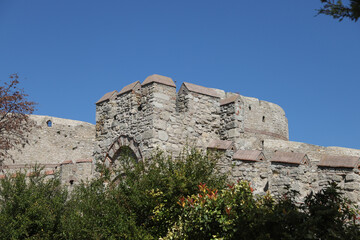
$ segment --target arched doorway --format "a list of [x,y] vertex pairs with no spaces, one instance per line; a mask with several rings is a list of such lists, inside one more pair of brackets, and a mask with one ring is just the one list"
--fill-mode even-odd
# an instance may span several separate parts
[[106,154],[105,163],[111,167],[112,166],[116,163],[116,161],[123,160],[136,159],[134,160],[139,161],[143,160],[142,154],[140,150],[139,145],[137,142],[135,142],[133,138],[123,135],[121,135],[115,140],[109,148]]

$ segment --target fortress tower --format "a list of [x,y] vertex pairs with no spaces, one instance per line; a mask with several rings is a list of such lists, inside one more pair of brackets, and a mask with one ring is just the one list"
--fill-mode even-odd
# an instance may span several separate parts
[[275,104],[231,93],[226,93],[222,90],[203,87],[186,82],[182,84],[178,93],[176,93],[176,86],[171,78],[158,75],[151,75],[142,84],[138,81],[125,86],[120,92],[115,91],[105,94],[96,104],[96,133],[97,145],[94,156],[99,159],[107,153],[110,159],[120,145],[116,142],[128,141],[136,154],[142,157],[147,156],[151,150],[157,147],[176,154],[187,144],[206,149],[212,141],[221,140],[230,140],[234,142],[237,149],[252,149],[263,150],[264,139],[288,140],[288,125],[284,110]]
[[288,124],[284,110],[276,104],[217,89],[209,88],[185,82],[180,87],[177,93],[175,84],[171,78],[158,75],[153,75],[146,78],[142,83],[138,81],[125,86],[119,91],[113,91],[105,94],[96,104],[96,135],[94,155],[96,161],[104,161],[110,164],[116,162],[124,146],[129,147],[138,160],[142,160],[149,156],[155,148],[159,148],[169,153],[178,154],[187,144],[205,150],[210,149],[224,153],[219,165],[222,171],[228,172],[233,180],[241,178],[251,181],[257,193],[263,193],[268,190],[275,194],[283,194],[286,185],[290,185],[294,189],[305,195],[312,190],[318,190],[331,181],[335,181],[346,191],[349,198],[354,201],[360,203],[360,187],[359,166],[360,150],[335,147],[324,147],[289,141]]
[[96,103],[96,125],[77,121],[46,116],[31,116],[37,127],[29,133],[27,144],[19,146],[11,152],[13,159],[7,159],[0,164],[0,179],[7,172],[11,174],[22,169],[29,169],[37,163],[44,168],[44,172],[50,177],[59,171],[62,182],[69,186],[93,177],[95,173],[95,163],[101,161],[110,165],[117,162],[124,149],[131,149],[132,154],[139,160],[146,160],[155,148],[159,148],[175,156],[186,146],[192,146],[207,151],[217,151],[223,154],[219,162],[220,171],[228,173],[231,180],[245,179],[251,182],[256,194],[262,194],[268,190],[275,195],[284,193],[286,184],[298,191],[303,196],[312,191],[318,191],[330,181],[335,181],[344,191],[351,200],[360,204],[360,173],[359,168],[360,150],[337,147],[325,147],[289,141],[288,124],[284,110],[276,104],[217,89],[209,88],[185,82],[180,87],[177,93],[175,84],[171,78],[158,75],[151,75],[142,82],[137,81],[126,86],[120,90],[107,93]]

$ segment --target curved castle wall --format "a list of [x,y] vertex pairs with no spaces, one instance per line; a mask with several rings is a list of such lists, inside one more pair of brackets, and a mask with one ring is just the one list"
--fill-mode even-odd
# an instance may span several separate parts
[[261,147],[263,139],[288,139],[288,126],[284,111],[278,105],[252,98],[245,97],[231,93],[226,93],[222,90],[208,88],[189,83],[183,83],[177,94],[175,83],[169,78],[158,75],[152,75],[142,83],[136,82],[124,87],[120,92],[115,91],[108,93],[96,103],[96,134],[97,144],[95,152],[95,156],[99,159],[103,158],[112,142],[120,135],[126,135],[135,139],[145,156],[152,148],[159,147],[169,152],[178,153],[187,144],[205,148],[212,139],[229,139],[242,141],[253,142],[248,148]]
[[33,163],[46,164],[50,163],[54,164],[69,160],[87,159],[92,158],[92,155],[95,139],[94,135],[95,131],[95,126],[92,124],[84,122],[47,116],[30,115],[31,120],[35,121],[36,125],[28,135],[27,138],[27,144],[17,146],[17,148],[10,151],[13,159],[5,159],[4,164],[35,164]]
[[59,172],[63,183],[68,186],[94,176],[94,161],[103,161],[107,164],[114,163],[124,149],[131,149],[134,156],[140,160],[147,158],[156,147],[176,155],[187,145],[210,151],[219,151],[223,153],[219,163],[220,170],[228,173],[232,180],[245,179],[250,181],[256,193],[262,194],[267,191],[281,195],[288,184],[303,196],[311,191],[320,189],[330,181],[336,181],[351,200],[360,203],[360,150],[335,147],[324,147],[289,141],[288,124],[284,110],[276,104],[219,90],[184,82],[177,93],[175,84],[171,78],[158,75],[151,75],[142,84],[138,81],[125,86],[121,91],[113,91],[106,94],[96,103],[96,125],[82,122],[45,116],[30,116],[38,124],[28,136],[28,143],[12,151],[13,159],[6,159],[0,170],[0,180],[5,172],[11,173],[24,168],[29,169],[36,163],[44,167],[44,173],[51,177],[54,173]]
[[[221,171],[228,172],[233,180],[241,178],[251,181],[256,193],[263,193],[269,190],[275,195],[284,193],[286,185],[300,192],[301,196],[306,195],[309,191],[321,189],[329,181],[336,181],[353,201],[360,203],[360,187],[359,166],[360,150],[331,147],[327,148],[303,143],[289,142],[288,124],[284,110],[276,104],[216,89],[208,88],[184,82],[177,93],[175,83],[170,78],[158,75],[151,75],[142,84],[138,81],[126,86],[119,92],[115,91],[105,94],[96,104],[96,144],[94,156],[98,160],[116,161],[116,152],[123,146],[128,146],[142,158],[146,158],[154,148],[160,148],[176,155],[187,145],[194,146],[202,149],[223,152],[223,156],[219,164]],[[119,140],[119,136],[125,140]]]
[[26,143],[21,145],[17,145],[16,148],[9,151],[12,157],[4,160],[0,166],[0,179],[5,177],[6,173],[10,176],[18,171],[26,171],[30,177],[35,166],[43,168],[43,172],[48,177],[52,177],[55,173],[59,173],[63,183],[70,186],[84,180],[90,179],[93,175],[94,171],[94,165],[92,160],[95,141],[95,126],[89,123],[47,116],[30,115],[30,119],[34,121],[36,125],[26,137]]

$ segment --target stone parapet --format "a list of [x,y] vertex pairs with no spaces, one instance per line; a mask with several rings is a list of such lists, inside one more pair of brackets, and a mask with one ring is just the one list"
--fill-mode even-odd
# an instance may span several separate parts
[[97,145],[95,149],[95,159],[104,159],[110,146],[118,136],[125,135],[132,138],[138,143],[143,156],[156,147],[175,153],[179,153],[183,147],[190,144],[205,149],[212,139],[233,140],[236,144],[239,138],[245,139],[256,138],[256,142],[257,148],[261,148],[264,139],[288,139],[288,133],[287,122],[284,111],[277,105],[252,98],[244,97],[238,94],[228,93],[218,89],[209,88],[186,82],[181,85],[177,94],[175,82],[170,78],[154,74],[146,78],[142,84],[138,81],[125,86],[114,99],[112,93],[106,94],[105,100],[99,101],[96,106],[96,135]]

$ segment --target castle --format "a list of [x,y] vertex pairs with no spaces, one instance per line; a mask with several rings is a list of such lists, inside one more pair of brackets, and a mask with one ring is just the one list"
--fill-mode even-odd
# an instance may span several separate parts
[[[29,146],[24,146],[23,152],[13,152],[18,160],[14,163],[5,163],[3,169],[10,169],[13,165],[26,163],[31,164],[37,162],[49,167],[50,171],[57,171],[48,164],[55,164],[65,184],[71,184],[94,175],[94,161],[103,161],[109,165],[115,162],[124,147],[130,148],[138,160],[146,160],[154,149],[159,148],[175,155],[188,145],[209,151],[218,151],[223,153],[219,164],[222,171],[228,172],[233,179],[248,179],[257,193],[262,193],[268,190],[275,194],[282,194],[287,184],[304,196],[311,190],[319,190],[330,181],[336,181],[352,201],[360,203],[360,183],[359,168],[360,150],[335,147],[324,147],[289,141],[288,124],[285,113],[281,107],[273,103],[201,86],[184,82],[176,93],[176,86],[172,79],[164,76],[154,75],[148,77],[141,83],[137,81],[126,86],[122,90],[106,93],[96,104],[96,125],[75,121],[48,117],[34,116],[41,127],[32,134]],[[39,149],[46,149],[45,157],[32,158]],[[41,143],[41,136],[47,135],[48,139]],[[49,147],[50,142],[54,143]],[[29,156],[25,156],[27,151]]]

